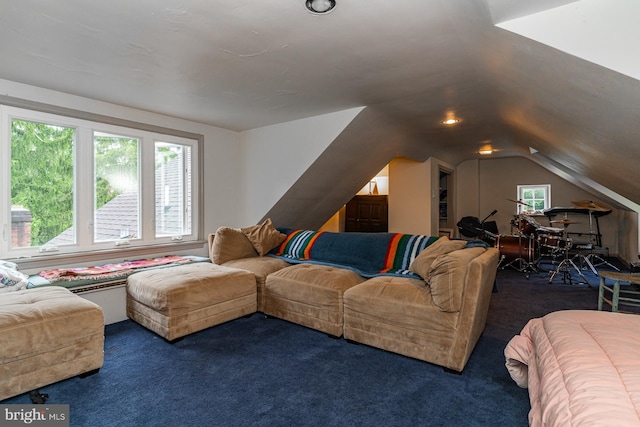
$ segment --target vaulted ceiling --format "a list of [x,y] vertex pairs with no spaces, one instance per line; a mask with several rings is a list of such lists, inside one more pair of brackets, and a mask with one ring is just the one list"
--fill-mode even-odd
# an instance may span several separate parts
[[[634,0],[420,0],[338,0],[336,9],[323,17],[306,12],[303,0],[114,0],[88,3],[84,0],[23,0],[5,3],[0,19],[0,78],[195,121],[233,130],[241,131],[360,106],[376,111],[370,117],[384,118],[403,133],[403,153],[419,160],[434,156],[453,164],[478,157],[477,149],[489,143],[499,156],[529,155],[536,151],[535,160],[583,183],[591,183],[621,205],[640,204],[640,182],[636,164],[640,154],[640,52],[635,46],[640,9]],[[449,114],[462,120],[455,128],[441,125]]]

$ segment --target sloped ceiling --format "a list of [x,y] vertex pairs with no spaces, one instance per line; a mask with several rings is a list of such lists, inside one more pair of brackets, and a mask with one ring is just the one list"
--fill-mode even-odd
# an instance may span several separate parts
[[[479,146],[491,143],[498,156],[529,156],[530,147],[540,152],[540,162],[550,161],[569,171],[569,175],[592,180],[610,192],[611,199],[640,203],[640,186],[636,164],[640,154],[640,82],[635,74],[594,62],[594,57],[582,58],[557,41],[569,37],[575,29],[566,18],[580,15],[583,26],[599,31],[603,22],[618,19],[609,14],[593,15],[593,5],[627,7],[632,0],[538,0],[370,0],[366,1],[340,0],[336,9],[324,17],[306,13],[303,0],[273,0],[265,3],[248,0],[112,0],[108,2],[22,0],[5,4],[0,18],[0,78],[241,131],[360,106],[367,107],[353,127],[335,141],[344,144],[348,136],[356,147],[367,134],[355,132],[373,127],[362,120],[377,120],[401,140],[402,154],[421,160],[434,156],[454,165],[477,156]],[[640,68],[632,30],[626,30],[627,20],[619,20],[606,46],[591,44],[594,49],[622,52],[633,72]],[[362,167],[361,177],[343,185],[355,188],[380,169],[380,153]],[[449,113],[463,120],[453,128],[443,126],[441,122]],[[394,154],[380,140],[382,157]],[[535,28],[523,36],[516,32],[527,26]],[[637,23],[637,7],[627,11]],[[340,161],[324,157],[318,162],[329,164]],[[298,182],[314,182],[312,175]],[[537,42],[536,32],[547,37]],[[581,44],[573,36],[571,44]]]

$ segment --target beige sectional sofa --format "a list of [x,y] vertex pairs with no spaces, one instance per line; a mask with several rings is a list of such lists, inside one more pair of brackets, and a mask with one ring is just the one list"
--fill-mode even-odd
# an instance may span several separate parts
[[[209,237],[209,250],[212,263],[254,272],[257,289],[257,310],[266,314],[351,340],[436,364],[457,372],[463,370],[485,326],[499,255],[498,249],[473,245],[463,240],[385,233],[366,236],[362,233],[323,233],[301,230],[275,229],[267,219],[262,225],[244,229],[222,227]],[[373,275],[362,271],[361,267],[375,259],[387,237],[397,251],[395,261],[386,253],[387,268]],[[338,245],[331,238],[346,246],[343,259],[333,256],[330,249]],[[295,245],[300,256],[292,256]],[[324,247],[319,243],[322,237],[326,240]],[[353,250],[362,247],[361,255]],[[361,240],[354,245],[352,240]]]

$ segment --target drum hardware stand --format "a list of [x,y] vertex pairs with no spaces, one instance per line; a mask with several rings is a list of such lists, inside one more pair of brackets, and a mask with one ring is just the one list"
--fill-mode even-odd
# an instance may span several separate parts
[[573,260],[579,259],[580,267],[584,267],[585,263],[593,273],[598,277],[598,273],[594,266],[589,259],[589,257],[584,255],[581,251],[589,250],[593,250],[593,244],[590,243],[586,244],[577,244],[573,246],[577,251],[572,258]]
[[567,283],[566,282],[568,278],[569,284],[572,284],[572,279],[571,274],[570,267],[573,267],[578,274],[591,289],[591,285],[588,280],[574,262],[572,258],[569,258],[568,254],[571,246],[569,244],[565,249],[565,258],[559,263],[555,271],[550,272],[550,277],[548,283],[551,284],[558,273],[562,273],[563,283]]
[[[562,248],[558,247],[551,248],[550,253],[542,255],[542,248],[541,250],[541,254],[537,262],[537,268],[550,274],[557,269],[558,264],[559,266],[558,257],[564,257],[564,248]],[[551,268],[550,270],[540,267],[546,257],[550,260]]]
[[[597,271],[595,270],[594,266],[606,265],[616,270],[617,271],[621,271],[617,267],[607,261],[592,251],[585,258],[586,262],[594,273],[598,275]],[[596,238],[596,246],[602,247],[601,236],[599,227],[598,218],[596,217],[597,234],[595,234]],[[593,211],[589,210],[589,232],[590,236],[594,236],[593,229]],[[594,264],[591,260],[595,258],[598,262]],[[593,250],[593,246],[591,249]]]
[[[517,258],[511,261],[503,266],[500,266],[505,257],[503,254],[497,267],[502,270],[508,267],[510,267],[519,272],[525,273],[525,277],[528,279],[531,273],[537,273],[538,271],[535,263],[526,261],[524,258]],[[519,263],[516,267],[515,263]]]
[[[619,272],[621,270],[620,269],[604,259],[598,255],[594,252],[591,252],[590,254],[586,256],[586,259],[588,263],[592,266],[597,266],[606,265],[610,267]],[[596,263],[592,262],[592,259],[596,259],[597,261]]]

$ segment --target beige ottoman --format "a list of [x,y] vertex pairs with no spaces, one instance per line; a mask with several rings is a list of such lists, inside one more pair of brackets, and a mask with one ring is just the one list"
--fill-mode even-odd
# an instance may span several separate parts
[[93,373],[102,368],[104,356],[104,318],[102,309],[98,305],[70,292],[65,288],[52,286],[6,293],[0,295],[0,400],[4,399],[82,374]]
[[284,268],[267,276],[264,291],[264,313],[276,317],[318,330],[337,337],[341,336],[343,332],[343,295],[345,291],[365,281],[363,277],[350,270],[321,265],[303,263]]
[[170,341],[224,322],[256,312],[257,305],[256,288],[256,280],[254,274],[243,270],[203,262],[179,266],[149,270],[133,274],[127,278],[127,316],[133,320]]

